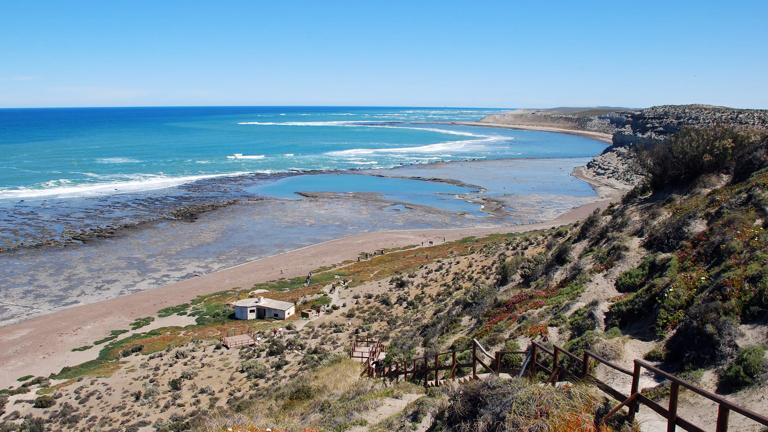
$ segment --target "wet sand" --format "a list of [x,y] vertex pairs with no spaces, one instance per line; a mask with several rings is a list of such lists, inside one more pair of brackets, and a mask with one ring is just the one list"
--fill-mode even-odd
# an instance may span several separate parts
[[[0,328],[0,387],[12,385],[19,376],[30,374],[44,376],[58,371],[63,367],[87,360],[95,354],[71,352],[73,348],[89,344],[107,334],[109,330],[126,328],[136,318],[155,315],[159,309],[187,302],[199,295],[236,287],[244,287],[271,280],[304,275],[311,270],[353,259],[361,252],[420,244],[428,241],[457,240],[463,237],[544,229],[571,223],[584,218],[598,208],[602,208],[619,199],[621,191],[602,186],[597,190],[601,195],[594,201],[576,208],[548,222],[525,225],[473,228],[406,230],[394,230],[353,235],[316,244],[249,262],[205,275],[170,284],[163,287],[139,292],[99,302],[68,308]],[[583,177],[586,181],[593,183],[594,179]]]

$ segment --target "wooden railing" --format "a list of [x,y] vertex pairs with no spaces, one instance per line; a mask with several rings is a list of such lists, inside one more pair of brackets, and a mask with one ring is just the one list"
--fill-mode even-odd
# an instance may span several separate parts
[[[768,427],[768,417],[737,405],[715,394],[689,383],[642,360],[634,360],[634,369],[630,370],[610,361],[591,351],[585,351],[582,356],[577,356],[558,346],[548,347],[538,342],[532,342],[526,351],[501,351],[491,354],[478,341],[473,339],[471,348],[444,352],[405,361],[384,362],[377,360],[383,348],[379,341],[371,339],[354,339],[351,356],[355,357],[360,348],[367,349],[366,354],[357,356],[365,361],[365,374],[370,377],[378,377],[422,383],[426,386],[439,386],[442,381],[462,378],[477,379],[481,373],[504,373],[524,375],[534,379],[540,377],[540,372],[544,373],[546,382],[553,384],[559,381],[583,382],[593,385],[619,402],[602,420],[608,419],[626,406],[628,410],[627,418],[632,422],[641,405],[648,407],[667,420],[667,431],[675,431],[676,427],[691,432],[704,432],[704,430],[678,415],[678,398],[681,389],[686,389],[717,403],[718,409],[715,432],[728,432],[730,412],[735,412],[761,425]],[[642,394],[639,384],[643,369],[670,382],[670,393],[668,406],[664,407]],[[628,393],[616,389],[596,376],[593,372],[599,364],[632,379]],[[521,367],[506,367],[504,359],[510,355],[526,356]],[[459,360],[468,357],[465,362]]]
[[[512,373],[517,372],[509,367],[505,371],[503,358],[507,355],[525,355],[527,351],[499,351],[492,356],[477,340],[473,340],[470,349],[448,351],[408,360],[394,361],[373,361],[370,368],[366,368],[365,372],[368,376],[392,379],[397,381],[401,379],[422,383],[426,386],[438,386],[442,381],[468,377],[476,380],[479,374],[507,372]],[[355,352],[358,341],[353,346],[353,355]],[[465,362],[460,361],[464,357],[469,357]]]
[[[628,407],[628,420],[633,420],[641,405],[647,406],[667,420],[667,431],[675,431],[677,426],[688,432],[704,432],[703,429],[678,415],[678,399],[681,386],[716,403],[719,408],[716,423],[716,432],[728,432],[729,412],[735,412],[761,425],[768,427],[768,417],[737,405],[717,395],[663,371],[643,360],[634,360],[634,367],[632,371],[609,361],[590,351],[585,351],[581,358],[557,346],[550,349],[537,342],[532,342],[530,348],[532,357],[529,375],[535,377],[539,369],[548,374],[547,381],[553,383],[560,379],[572,381],[585,381],[595,386],[619,402],[603,419],[610,418],[624,407]],[[670,389],[669,402],[666,408],[642,394],[638,384],[644,369],[671,382]],[[591,373],[594,364],[602,365],[631,377],[630,394],[625,394],[602,381]],[[576,372],[562,364],[565,357],[581,367]],[[551,367],[540,360],[542,353],[550,357]]]
[[354,338],[352,348],[349,356],[354,359],[359,359],[364,365],[364,374],[370,377],[373,377],[375,373],[375,365],[380,353],[381,353],[382,345],[379,340],[364,338]]

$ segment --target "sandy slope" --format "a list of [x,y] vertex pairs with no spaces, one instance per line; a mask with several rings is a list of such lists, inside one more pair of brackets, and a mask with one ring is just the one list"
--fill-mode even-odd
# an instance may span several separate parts
[[249,262],[217,272],[167,285],[161,288],[149,290],[101,302],[73,307],[0,328],[0,388],[16,384],[16,378],[29,374],[46,376],[67,366],[94,358],[94,352],[71,352],[73,348],[90,344],[108,334],[109,330],[126,328],[136,318],[155,315],[159,309],[187,302],[199,295],[237,287],[247,287],[253,284],[286,277],[301,276],[316,268],[335,264],[356,258],[360,252],[419,244],[431,241],[438,242],[455,240],[465,237],[504,232],[519,232],[547,228],[571,223],[587,216],[595,209],[604,207],[621,196],[621,192],[578,172],[573,173],[594,185],[600,196],[595,202],[576,208],[551,221],[537,224],[502,227],[389,231],[359,234],[325,242]]

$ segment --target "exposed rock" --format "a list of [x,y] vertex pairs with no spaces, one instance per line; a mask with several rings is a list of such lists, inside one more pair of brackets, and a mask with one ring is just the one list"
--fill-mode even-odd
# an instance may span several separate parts
[[587,163],[586,170],[592,176],[598,178],[602,177],[618,181],[627,185],[636,185],[642,180],[642,176],[636,170],[631,150],[625,147],[611,147],[604,152]]
[[717,125],[726,125],[734,127],[747,127],[768,129],[768,110],[745,109],[700,105],[663,105],[637,111],[620,113],[626,118],[626,123],[613,134],[613,146],[628,146],[656,140],[663,140],[685,127],[705,127]]

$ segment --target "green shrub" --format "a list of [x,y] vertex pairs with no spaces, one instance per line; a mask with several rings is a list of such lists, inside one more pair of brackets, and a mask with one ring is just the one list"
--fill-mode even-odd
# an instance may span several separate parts
[[73,352],[85,351],[93,347],[93,345],[85,345],[83,346],[77,347],[72,349]]
[[746,179],[754,173],[768,166],[768,140],[765,134],[756,133],[752,130],[748,139],[735,149],[734,156],[733,181],[738,182]]
[[290,391],[288,395],[288,399],[292,401],[301,401],[313,399],[312,398],[317,390],[310,385],[305,383],[299,383],[293,387]]
[[740,349],[735,359],[721,372],[719,379],[719,390],[727,392],[733,392],[756,384],[764,380],[764,376],[768,368],[765,359],[765,349],[760,346],[750,346]]
[[585,219],[584,219],[579,228],[576,238],[577,242],[585,239],[590,236],[591,232],[596,228],[599,223],[601,218],[601,214],[600,209],[596,209]]
[[733,171],[735,166],[740,166],[740,171],[749,171],[755,169],[741,161],[737,164],[733,154],[748,158],[751,153],[735,152],[736,147],[749,147],[755,138],[753,135],[722,126],[714,126],[705,128],[684,128],[665,141],[653,143],[636,148],[636,160],[653,188],[659,190],[672,186],[685,185],[705,174]]
[[664,361],[666,354],[663,348],[664,347],[656,346],[645,354],[643,357],[645,360],[659,362]]
[[167,307],[159,310],[157,315],[162,318],[167,317],[173,315],[186,315],[187,311],[191,305],[187,303],[184,303],[179,305]]
[[240,372],[244,373],[250,379],[262,379],[266,377],[268,373],[268,369],[263,364],[256,360],[248,360],[241,363]]
[[694,304],[688,311],[685,319],[666,343],[667,361],[679,361],[685,366],[690,366],[698,368],[720,363],[735,353],[737,348],[735,341],[738,335],[737,323],[727,308],[721,302],[714,302]]
[[139,344],[138,344],[122,350],[121,351],[121,357],[127,357],[136,353],[138,353],[142,351],[144,347],[143,345]]
[[531,257],[527,257],[520,263],[519,273],[524,285],[529,286],[544,274],[546,265],[546,257],[544,253],[540,253]]
[[650,261],[647,257],[641,264],[634,268],[623,272],[616,280],[615,286],[618,291],[623,293],[634,292],[641,288],[645,283],[649,271]]
[[33,403],[33,407],[38,408],[47,408],[51,407],[55,404],[55,400],[52,396],[48,395],[43,395],[35,399]]
[[[520,368],[523,360],[522,355],[518,354],[504,354],[501,360],[502,362],[501,366],[503,371],[516,370]],[[521,351],[521,348],[518,343],[514,340],[508,340],[505,344],[503,350],[507,352]]]
[[582,335],[588,331],[597,329],[599,325],[599,320],[596,311],[598,305],[598,301],[592,301],[587,305],[575,311],[568,319],[568,328],[570,331],[572,337],[577,337]]
[[136,330],[138,329],[146,326],[153,322],[155,318],[153,317],[144,317],[142,318],[138,318],[131,323],[130,326],[132,330]]
[[182,389],[183,378],[174,378],[170,380],[169,381],[169,387],[174,391],[178,391]]

